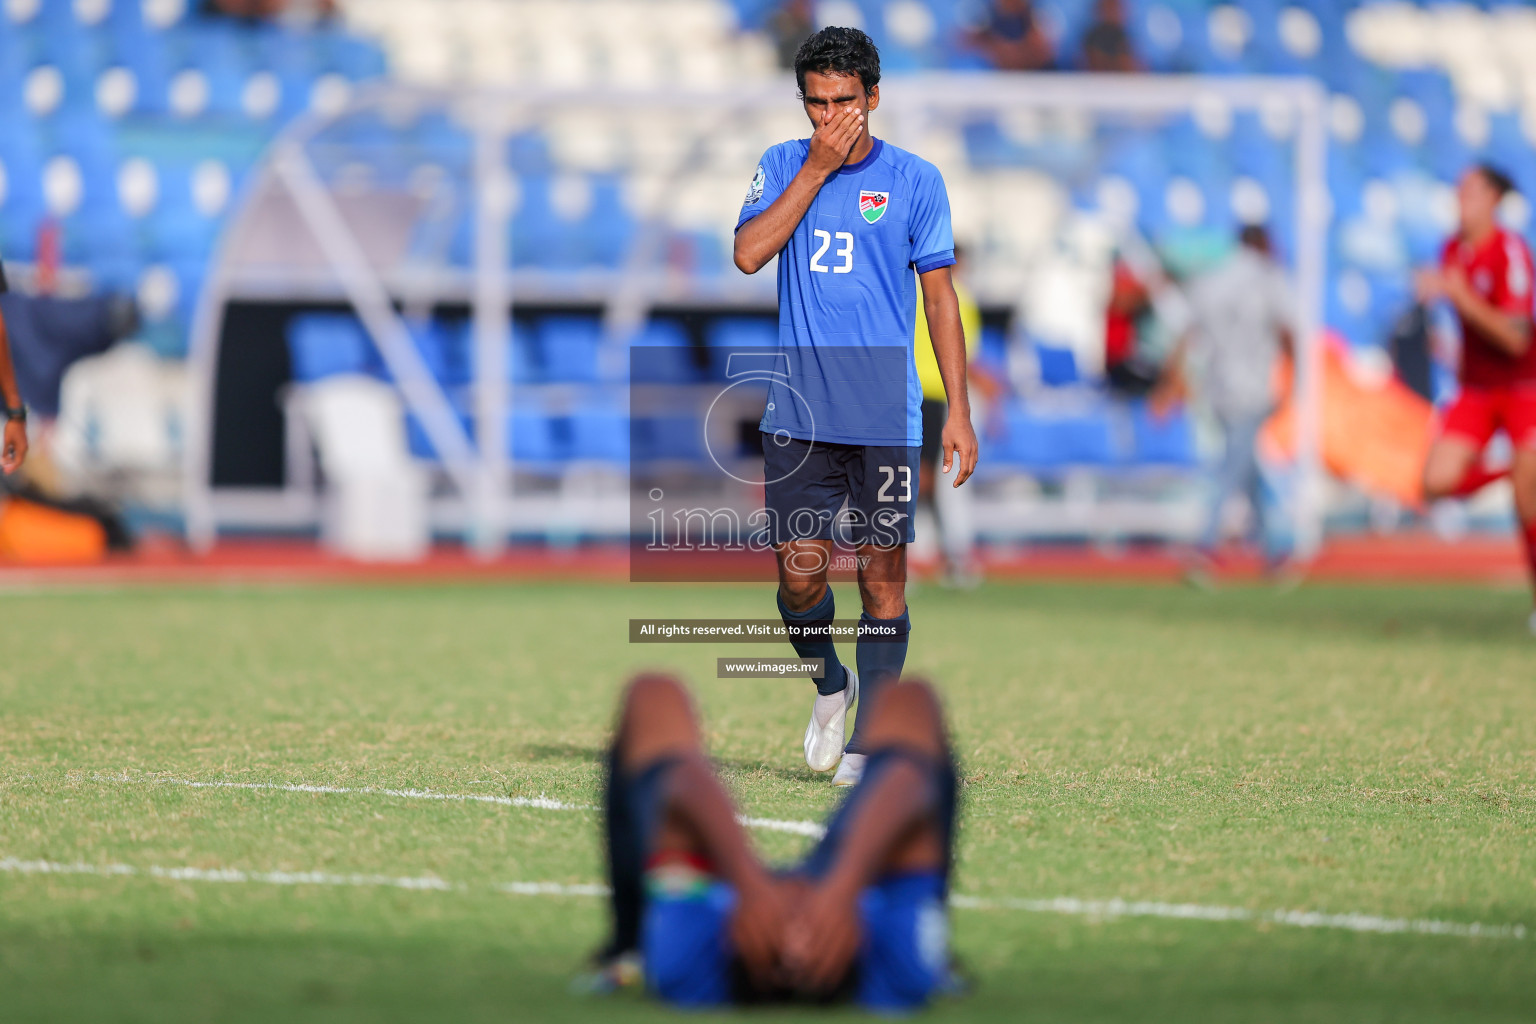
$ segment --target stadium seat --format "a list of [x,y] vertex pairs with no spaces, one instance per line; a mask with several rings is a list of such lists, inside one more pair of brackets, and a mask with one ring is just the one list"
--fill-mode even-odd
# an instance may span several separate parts
[[628,417],[608,404],[578,407],[569,417],[570,446],[569,455],[574,459],[621,463],[627,462],[629,455],[630,435]]
[[508,449],[515,463],[531,464],[529,468],[544,468],[558,461],[563,454],[557,445],[556,422],[541,409],[524,407],[513,410],[509,415],[508,424],[509,436]]
[[1138,464],[1193,467],[1199,462],[1194,439],[1193,425],[1186,410],[1179,408],[1162,417],[1154,415],[1145,402],[1134,402],[1130,408],[1132,435],[1131,461]]
[[1071,412],[1046,412],[1034,410],[1025,405],[1014,404],[1005,410],[1006,436],[1002,458],[1028,468],[1048,470],[1077,466],[1110,466],[1117,463],[1110,418],[1103,408],[1094,408]]
[[551,203],[551,180],[547,177],[523,178],[521,202],[511,221],[511,258],[514,267],[537,267],[551,270],[574,271],[583,265],[579,241],[564,220],[559,217]]
[[620,266],[629,251],[636,229],[633,218],[623,201],[621,183],[613,176],[601,176],[592,183],[592,206],[582,225],[583,257],[586,264],[615,268]]
[[703,374],[688,334],[681,322],[672,319],[652,318],[630,343],[630,376],[633,383],[660,384],[674,384],[693,383],[702,379]]
[[[743,44],[731,38],[729,7],[744,30],[760,30],[775,0],[702,0],[652,24],[617,5],[598,8],[613,23],[589,34],[569,4],[534,4],[518,22],[519,45],[469,46],[467,36],[510,33],[510,12],[469,3],[459,25],[430,17],[432,0],[352,5],[345,23],[308,28],[245,24],[132,0],[97,4],[43,1],[29,22],[0,30],[0,90],[14,101],[0,112],[0,245],[10,260],[31,257],[46,204],[41,179],[49,159],[66,154],[79,169],[80,197],[62,219],[65,260],[88,267],[103,285],[124,288],[157,262],[192,280],[200,278],[225,214],[196,201],[197,159],[216,153],[232,196],[261,143],[293,116],[309,109],[322,75],[357,81],[388,73],[400,40],[414,34],[474,52],[465,62],[488,67],[487,55],[517,66],[504,80],[526,82],[531,68],[586,78],[601,71],[580,53],[528,58],[548,38],[586,38],[610,60],[615,40],[648,52],[636,65],[663,79],[678,39],[702,40],[710,52],[671,69],[680,81],[721,60],[752,72],[745,57],[769,46],[762,35]],[[1480,87],[1467,81],[1466,42],[1448,38],[1420,67],[1391,66],[1361,57],[1349,22],[1354,6],[1330,0],[1134,0],[1128,24],[1138,52],[1152,68],[1312,74],[1360,106],[1363,136],[1336,138],[1327,161],[1333,215],[1329,292],[1350,267],[1364,273],[1370,299],[1353,314],[1329,301],[1352,335],[1379,335],[1400,291],[1386,282],[1434,254],[1445,226],[1424,213],[1422,181],[1450,182],[1477,156],[1508,167],[1525,190],[1536,189],[1532,144],[1522,127],[1522,80],[1515,81],[1515,106],[1489,114],[1485,144],[1456,131],[1456,113]],[[945,127],[969,165],[945,173],[994,200],[991,182],[1028,165],[1064,179],[1078,209],[1096,212],[1100,180],[1121,178],[1136,194],[1138,223],[1153,243],[1204,244],[1235,227],[1234,198],[1260,196],[1283,255],[1295,252],[1293,145],[1270,135],[1257,113],[1235,111],[1229,137],[1185,118],[1156,133],[1123,119],[1101,119],[1093,144],[1041,144],[1014,119],[977,111]],[[513,266],[572,278],[624,266],[641,218],[625,195],[633,192],[665,119],[646,112],[599,158],[540,126],[518,127],[506,148],[517,196],[510,229]],[[352,116],[324,132],[313,154],[324,176],[362,160],[380,183],[403,184],[425,164],[442,166],[451,185],[467,192],[474,142],[449,110],[428,107],[406,123],[385,115]],[[980,57],[960,41],[974,6],[928,0],[851,0],[860,20],[882,43],[888,69],[977,66]],[[590,334],[555,344],[533,323],[512,345],[512,379],[580,384],[601,380],[600,347]],[[729,235],[704,217],[677,222],[664,254],[669,268],[696,279],[729,276]],[[423,221],[412,259],[471,265],[473,205],[460,195],[437,224]],[[649,325],[632,346],[645,349],[642,372],[660,384],[701,377],[680,324]],[[435,376],[456,387],[471,378],[465,332],[434,323],[418,340]],[[1036,0],[1067,64],[1074,60],[1093,9],[1091,0]],[[774,321],[725,316],[707,329],[708,348],[777,345]],[[1005,203],[983,246],[1003,256],[1036,251],[1041,241],[1011,222],[1041,220]],[[153,203],[123,216],[118,174],[130,155],[154,167]],[[167,117],[173,81],[188,70],[200,76],[207,98],[196,117]],[[1360,197],[1378,181],[1392,188],[1400,215],[1389,224],[1368,223]],[[57,101],[38,117],[17,100],[40,65],[58,86]],[[1041,377],[1052,384],[1077,380],[1075,367],[1041,350]],[[182,296],[174,320],[183,320],[192,300]],[[1421,142],[1411,130],[1417,115],[1427,130]],[[1467,8],[1457,26],[1482,16]]]
[[633,458],[636,462],[697,461],[705,458],[701,422],[692,416],[655,416],[636,418],[632,425]]
[[768,317],[722,317],[713,321],[706,331],[707,344],[712,348],[773,348],[779,345],[779,329],[775,320]]
[[[415,458],[431,462],[440,462],[441,458],[415,413],[407,412],[406,421],[406,431],[408,447],[411,455]],[[464,412],[459,412],[458,417],[459,424],[473,444],[476,433],[473,417]]]
[[306,313],[295,317],[290,321],[287,332],[293,379],[302,382],[314,381],[333,375],[351,373],[359,374],[376,372],[380,364],[371,340],[356,317],[350,314],[320,313]]
[[728,369],[729,352],[755,349],[774,348],[779,345],[779,331],[775,321],[767,317],[722,317],[713,321],[705,332],[708,349],[711,379],[724,380]]
[[1071,349],[1039,344],[1034,346],[1038,363],[1041,383],[1051,387],[1060,387],[1079,383],[1081,379],[1077,367],[1075,355]]
[[[468,322],[462,321],[449,323],[438,319],[424,322],[407,321],[406,325],[418,353],[432,378],[445,389],[458,388],[471,382],[471,339]],[[393,381],[395,376],[374,348],[376,363],[374,369],[384,380]]]
[[594,317],[561,315],[543,317],[538,324],[536,335],[539,357],[547,380],[558,382],[593,382],[599,378],[598,353],[602,340],[601,323]]

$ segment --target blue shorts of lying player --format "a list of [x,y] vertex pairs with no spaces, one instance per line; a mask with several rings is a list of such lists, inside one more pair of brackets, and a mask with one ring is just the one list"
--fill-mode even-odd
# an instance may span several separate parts
[[703,752],[698,724],[686,690],[674,678],[652,675],[635,679],[624,698],[609,764],[605,808],[615,936],[604,955],[610,963],[639,955],[647,990],[667,1004],[697,1008],[764,1002],[850,1002],[881,1013],[916,1010],[952,987],[946,907],[956,807],[956,774],[937,699],[925,684],[896,683],[871,710],[870,754],[863,780],[829,819],[824,836],[801,863],[784,870],[770,870],[757,860],[727,794]]

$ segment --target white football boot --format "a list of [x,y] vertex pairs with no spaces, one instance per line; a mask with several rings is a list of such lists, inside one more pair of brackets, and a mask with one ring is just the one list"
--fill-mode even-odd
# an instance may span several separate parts
[[846,743],[845,734],[848,714],[858,699],[858,678],[854,669],[845,665],[847,684],[844,690],[827,696],[817,695],[804,738],[805,759],[809,767],[818,772],[828,771],[837,765]]
[[854,753],[845,753],[832,782],[833,787],[851,787],[857,785],[861,780],[866,765],[867,755]]

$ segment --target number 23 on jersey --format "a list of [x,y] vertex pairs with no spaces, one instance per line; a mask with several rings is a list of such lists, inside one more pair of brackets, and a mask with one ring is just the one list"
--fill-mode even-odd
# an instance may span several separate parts
[[[851,232],[839,231],[834,234],[825,230],[813,229],[813,236],[820,243],[810,259],[810,269],[815,272],[849,273],[853,268],[854,236]],[[822,263],[822,259],[832,245],[834,238],[839,245],[832,255],[842,262],[829,265]]]

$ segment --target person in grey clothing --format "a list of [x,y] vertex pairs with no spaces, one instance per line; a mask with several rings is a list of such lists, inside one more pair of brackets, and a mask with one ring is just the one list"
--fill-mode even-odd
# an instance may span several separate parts
[[1221,512],[1233,494],[1245,494],[1253,510],[1267,566],[1274,570],[1285,562],[1290,551],[1279,524],[1270,521],[1256,448],[1260,429],[1276,408],[1275,373],[1281,357],[1293,350],[1295,304],[1285,272],[1273,257],[1268,233],[1261,225],[1243,227],[1237,248],[1225,263],[1195,281],[1189,291],[1192,316],[1191,330],[1173,359],[1169,385],[1161,390],[1153,404],[1165,404],[1184,390],[1185,370],[1197,383],[1197,390],[1224,433],[1224,452],[1213,473],[1212,491],[1197,552],[1202,562],[1214,560],[1221,538]]

